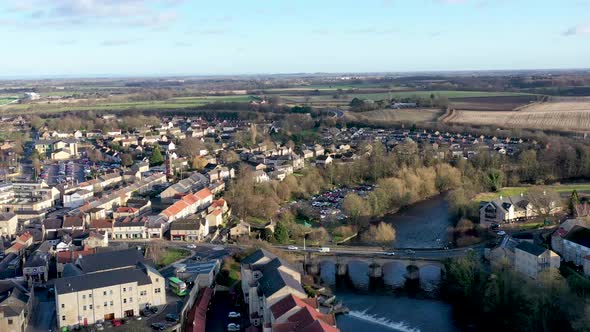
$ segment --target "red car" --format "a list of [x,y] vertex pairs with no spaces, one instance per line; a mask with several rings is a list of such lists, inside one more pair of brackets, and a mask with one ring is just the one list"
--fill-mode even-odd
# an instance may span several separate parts
[[113,320],[112,322],[114,327],[117,327],[122,325],[124,323],[120,320]]

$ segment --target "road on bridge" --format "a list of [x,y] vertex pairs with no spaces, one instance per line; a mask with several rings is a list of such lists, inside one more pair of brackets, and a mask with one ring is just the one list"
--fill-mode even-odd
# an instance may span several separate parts
[[474,251],[478,254],[483,254],[484,248],[480,246],[465,248],[443,249],[393,249],[388,251],[378,250],[375,248],[351,247],[333,247],[329,248],[329,252],[320,252],[320,249],[315,247],[311,248],[303,248],[288,246],[277,246],[276,248],[291,252],[312,253],[321,255],[340,256],[371,257],[375,257],[397,259],[413,259],[436,260],[443,260],[449,258],[457,258],[465,256],[469,251]]

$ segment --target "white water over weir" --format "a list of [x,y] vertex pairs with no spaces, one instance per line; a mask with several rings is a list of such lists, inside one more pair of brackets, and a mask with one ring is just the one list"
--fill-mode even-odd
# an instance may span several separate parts
[[404,321],[397,322],[387,319],[383,317],[379,317],[376,315],[368,314],[367,310],[361,311],[349,311],[348,315],[367,322],[385,327],[391,328],[393,330],[404,332],[421,332],[419,329],[410,327]]

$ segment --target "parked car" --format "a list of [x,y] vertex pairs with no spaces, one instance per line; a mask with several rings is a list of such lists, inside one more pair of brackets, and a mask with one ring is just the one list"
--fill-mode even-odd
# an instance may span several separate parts
[[104,328],[103,324],[99,323],[95,325],[96,329],[100,331],[104,330]]
[[240,326],[239,324],[232,323],[228,324],[227,329],[227,330],[231,332],[237,331],[235,332],[240,331]]
[[236,312],[230,312],[228,315],[229,318],[238,318],[242,315],[240,313]]
[[164,323],[160,322],[155,322],[157,323],[153,323],[150,325],[152,329],[162,331],[166,328],[164,327],[166,327]]
[[113,320],[112,323],[114,327],[117,327],[123,325],[123,321],[121,320],[115,319],[117,320]]
[[415,254],[415,251],[411,249],[408,249],[404,252],[407,254],[411,255]]
[[175,314],[170,313],[165,316],[165,319],[170,322],[177,322],[179,321],[179,317]]
[[153,314],[157,313],[159,309],[157,309],[159,308],[155,306],[151,306],[149,309]]
[[395,252],[385,252],[384,254],[387,256],[394,256],[395,254]]
[[506,232],[502,230],[501,230],[497,232],[497,235],[502,236],[506,235]]
[[191,244],[187,245],[187,248],[191,249],[195,249],[196,247],[196,245],[194,244]]
[[291,245],[287,247],[289,251],[290,250],[298,250],[298,247],[296,246]]

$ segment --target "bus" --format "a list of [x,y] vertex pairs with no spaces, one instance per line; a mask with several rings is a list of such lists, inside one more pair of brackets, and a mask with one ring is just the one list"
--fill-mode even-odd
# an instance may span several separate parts
[[176,277],[171,277],[167,279],[169,280],[169,286],[171,291],[178,296],[185,296],[187,293],[187,288],[186,283]]

